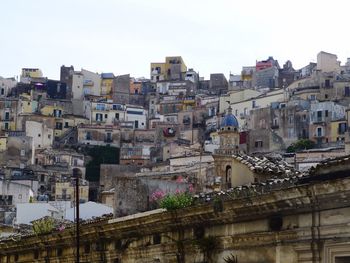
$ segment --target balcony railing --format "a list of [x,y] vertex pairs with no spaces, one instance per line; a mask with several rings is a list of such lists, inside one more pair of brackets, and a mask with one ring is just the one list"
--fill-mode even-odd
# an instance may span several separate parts
[[65,195],[55,195],[55,199],[58,200],[71,200],[72,196],[69,194]]
[[232,155],[237,153],[239,151],[235,149],[215,149],[214,152],[214,154],[221,155]]

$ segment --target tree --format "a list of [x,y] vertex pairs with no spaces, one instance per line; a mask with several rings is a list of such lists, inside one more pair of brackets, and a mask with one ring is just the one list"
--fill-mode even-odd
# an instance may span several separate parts
[[315,147],[315,143],[312,141],[308,139],[301,139],[296,142],[291,144],[287,149],[288,154],[289,153],[296,152],[298,151],[311,149]]

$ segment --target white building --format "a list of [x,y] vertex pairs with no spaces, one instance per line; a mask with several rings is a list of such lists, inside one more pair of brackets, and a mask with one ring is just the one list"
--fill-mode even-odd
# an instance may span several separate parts
[[5,97],[10,93],[11,89],[15,87],[17,83],[17,81],[13,78],[6,78],[0,77],[0,97]]
[[2,179],[0,179],[0,200],[5,203],[9,205],[16,205],[22,203],[27,203],[29,202],[31,197],[33,198],[34,196],[34,192],[31,187],[27,185],[9,181],[6,181]]
[[[272,91],[262,95],[256,97],[252,97],[248,99],[234,103],[231,103],[232,113],[236,116],[239,123],[239,127],[245,128],[246,124],[246,120],[249,115],[251,110],[256,108],[267,107],[273,102],[282,102],[286,100],[286,95],[283,89],[279,89],[279,90]],[[226,102],[227,106],[223,109],[225,110],[228,108],[229,104],[227,103]],[[220,112],[222,112],[223,108],[220,108]]]
[[340,63],[341,62],[337,61],[337,56],[333,54],[322,51],[317,54],[317,70],[321,70],[323,72],[338,72],[340,69]]
[[73,99],[83,99],[84,95],[92,95],[99,96],[101,91],[101,78],[100,74],[96,73],[83,69],[80,71],[74,72],[73,77],[72,83],[72,87]]
[[84,116],[90,120],[90,124],[98,124],[98,123],[106,125],[112,125],[119,121],[126,121],[126,108],[123,104],[114,103],[110,100],[106,101],[97,102],[93,101],[84,101]]
[[[113,213],[113,208],[110,207],[103,204],[92,202],[90,201],[79,205],[80,214],[80,218],[84,220],[91,219],[94,217],[99,217],[105,214],[108,214]],[[66,210],[66,217],[65,219],[72,221],[74,221],[75,215],[75,206],[71,208]]]
[[147,127],[147,113],[145,109],[139,106],[127,105],[126,112],[126,121],[130,121],[134,123],[134,129],[146,129]]
[[50,204],[48,203],[24,203],[20,204],[16,204],[16,217],[14,223],[18,225],[19,224],[31,224],[32,221],[37,220],[46,216],[52,217],[58,219],[62,219],[62,213],[56,208]]
[[33,139],[33,144],[35,148],[40,148],[51,147],[53,143],[54,139],[54,130],[46,126],[45,122],[30,121],[26,121],[25,127],[26,131],[26,136],[34,138]]

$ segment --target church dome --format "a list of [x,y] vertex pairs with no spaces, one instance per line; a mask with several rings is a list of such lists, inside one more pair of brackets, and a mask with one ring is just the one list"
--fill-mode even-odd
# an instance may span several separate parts
[[229,107],[227,113],[224,117],[221,123],[221,129],[224,128],[229,127],[233,127],[238,129],[239,126],[237,118],[232,114],[232,109],[233,108]]

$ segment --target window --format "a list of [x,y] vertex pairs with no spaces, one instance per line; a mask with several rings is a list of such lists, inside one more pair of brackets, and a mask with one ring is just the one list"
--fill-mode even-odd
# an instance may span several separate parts
[[346,132],[347,128],[347,127],[346,123],[339,123],[338,126],[338,134],[344,134]]
[[36,250],[34,252],[33,258],[34,256],[34,259],[38,259],[39,257],[39,252],[40,251]]
[[331,80],[327,79],[325,81],[325,88],[329,88],[330,86],[330,81]]
[[115,117],[118,121],[119,119],[119,113],[115,113]]
[[288,116],[289,124],[293,124],[293,115],[290,115]]
[[60,110],[54,109],[53,111],[53,115],[56,117],[61,117],[62,113],[62,111]]
[[328,117],[328,110],[325,110],[325,117]]
[[4,95],[5,91],[4,93],[4,88],[2,88],[1,91],[1,95]]
[[97,113],[96,114],[96,121],[103,121],[103,114]]
[[153,244],[160,244],[161,242],[161,235],[159,234],[154,234],[153,237]]
[[252,102],[252,108],[255,108],[256,106],[256,101],[254,99]]
[[25,150],[23,149],[21,149],[20,154],[21,156],[25,156]]
[[85,243],[84,246],[84,252],[85,254],[89,254],[90,252],[90,244],[89,243]]
[[108,118],[108,114],[105,114],[105,118],[107,119]]
[[328,94],[325,94],[325,99],[328,99]]
[[138,120],[135,120],[134,125],[136,130],[139,126],[139,124]]
[[262,148],[263,146],[263,141],[259,140],[257,141],[255,141],[255,148]]
[[350,256],[339,256],[335,257],[335,263],[346,263],[350,262]]
[[62,130],[63,124],[60,122],[56,122],[56,129],[61,130]]
[[9,112],[5,112],[5,120],[9,120],[10,118],[10,113]]
[[346,97],[350,97],[350,87],[345,87],[344,94],[345,92],[344,96]]
[[91,133],[92,132],[88,131],[86,133],[86,140],[91,140]]
[[8,130],[9,128],[9,123],[6,122],[5,125],[5,130]]
[[105,104],[97,104],[96,106],[96,110],[100,110],[104,111],[105,109]]
[[317,128],[317,132],[316,136],[318,137],[322,137],[323,136],[323,132],[321,127],[319,127]]
[[118,241],[117,239],[114,243],[114,246],[115,250],[119,250],[122,249],[122,241],[118,239]]

